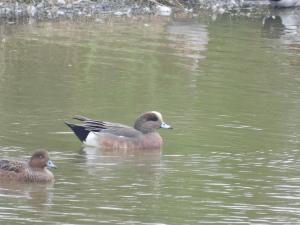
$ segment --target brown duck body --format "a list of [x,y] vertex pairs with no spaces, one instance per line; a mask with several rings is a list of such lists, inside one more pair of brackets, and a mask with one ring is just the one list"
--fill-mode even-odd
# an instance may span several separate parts
[[163,122],[162,115],[158,112],[154,111],[150,111],[142,114],[137,118],[134,124],[134,127],[127,126],[119,123],[115,123],[90,119],[85,117],[79,116],[74,117],[74,118],[83,122],[82,124],[74,124],[67,122],[65,122],[73,131],[80,140],[85,144],[91,146],[100,147],[106,149],[159,149],[163,146],[163,141],[161,137],[157,131],[160,128],[170,128],[172,127]]
[[44,150],[40,151],[36,151],[30,159],[31,160],[18,160],[0,159],[0,181],[11,181],[34,182],[50,182],[54,181],[54,176],[51,171],[47,170],[47,166],[51,165],[52,167],[56,166],[49,160],[48,153]]
[[98,137],[99,146],[106,149],[159,149],[163,146],[163,141],[159,133],[155,132],[153,132],[146,134],[142,135],[138,135],[134,137],[116,136],[108,133],[96,134]]

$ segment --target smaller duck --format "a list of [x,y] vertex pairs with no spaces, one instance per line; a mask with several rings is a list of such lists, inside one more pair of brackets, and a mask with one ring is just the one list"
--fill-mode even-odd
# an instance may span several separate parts
[[161,137],[157,131],[160,128],[172,129],[172,127],[164,122],[161,113],[154,111],[150,111],[142,114],[137,118],[134,124],[134,127],[127,126],[119,123],[107,122],[108,121],[93,120],[86,117],[80,116],[73,117],[83,123],[81,124],[75,124],[65,121],[65,124],[68,125],[78,138],[78,139],[86,145],[90,146],[99,147],[105,149],[153,149],[151,150],[158,149],[162,148],[163,141]]
[[272,6],[275,7],[282,8],[286,8],[300,6],[300,0],[269,0]]
[[45,150],[39,150],[35,151],[29,160],[18,160],[0,159],[0,180],[12,181],[33,182],[37,183],[40,182],[54,182],[54,176],[51,171],[46,168],[56,168],[56,166],[49,158],[48,152]]

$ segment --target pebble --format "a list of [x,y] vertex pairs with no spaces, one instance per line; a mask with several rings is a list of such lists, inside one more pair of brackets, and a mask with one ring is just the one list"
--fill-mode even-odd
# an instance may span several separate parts
[[164,16],[170,16],[172,12],[172,9],[170,7],[158,4],[156,7],[157,13],[157,15]]

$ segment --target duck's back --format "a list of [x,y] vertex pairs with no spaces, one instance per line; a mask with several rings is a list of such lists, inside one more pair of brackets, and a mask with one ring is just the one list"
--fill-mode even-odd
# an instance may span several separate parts
[[0,179],[3,180],[18,180],[24,175],[26,171],[25,170],[26,163],[21,161],[9,160],[3,159],[1,160],[0,161]]

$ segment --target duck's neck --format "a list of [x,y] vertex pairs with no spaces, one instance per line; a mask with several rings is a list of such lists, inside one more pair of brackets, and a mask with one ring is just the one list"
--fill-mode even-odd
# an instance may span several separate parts
[[155,130],[150,124],[145,123],[144,122],[142,126],[141,123],[135,123],[134,128],[138,130],[144,134],[152,133],[156,131]]

